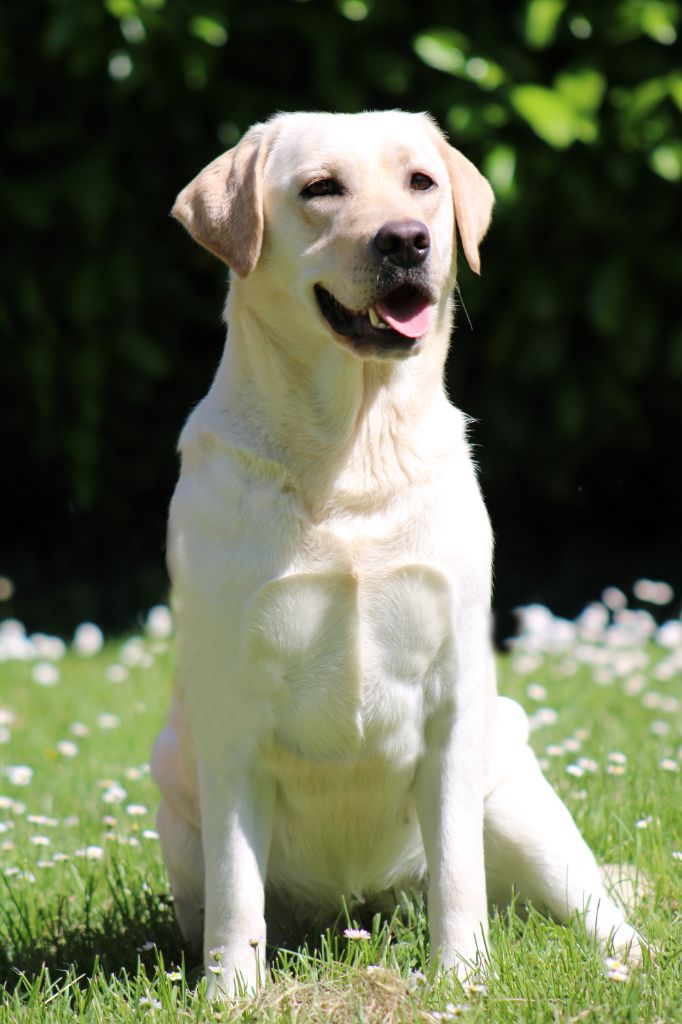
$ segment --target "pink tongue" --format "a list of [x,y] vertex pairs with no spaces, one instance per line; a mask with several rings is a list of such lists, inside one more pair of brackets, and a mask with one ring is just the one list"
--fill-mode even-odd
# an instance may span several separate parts
[[379,301],[375,305],[375,309],[384,321],[397,332],[408,338],[415,339],[424,335],[430,326],[431,318],[431,308],[426,304],[415,310],[393,311],[383,302]]

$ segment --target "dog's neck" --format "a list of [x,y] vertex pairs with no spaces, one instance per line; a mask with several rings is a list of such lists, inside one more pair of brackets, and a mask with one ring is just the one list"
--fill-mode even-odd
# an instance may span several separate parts
[[422,352],[405,360],[359,360],[335,343],[298,344],[281,336],[239,299],[239,288],[234,286],[227,305],[228,336],[223,357],[207,400],[223,419],[232,444],[281,465],[312,515],[325,515],[336,507],[358,509],[393,497],[407,486],[423,483],[424,463],[420,442],[428,424],[448,407],[442,381],[451,321],[451,302],[444,303],[440,329],[427,339]]

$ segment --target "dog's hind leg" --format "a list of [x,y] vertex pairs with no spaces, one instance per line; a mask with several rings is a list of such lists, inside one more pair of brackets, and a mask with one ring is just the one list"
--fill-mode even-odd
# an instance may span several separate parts
[[566,807],[544,777],[528,742],[528,727],[525,714],[518,704],[504,698],[498,698],[495,758],[490,790],[485,800],[485,853],[488,896],[492,902],[507,902],[513,885],[521,898],[563,922],[573,913],[583,914],[587,933],[594,936],[603,948],[611,948],[633,962],[640,960],[644,941],[625,920],[622,911],[607,894],[601,871]]
[[164,860],[169,875],[175,912],[183,938],[196,950],[201,950],[203,931],[203,853],[200,833],[174,811],[170,803],[162,798],[157,814],[157,827],[159,832]]
[[202,944],[204,891],[204,876],[203,853],[200,827],[196,816],[197,800],[193,796],[194,780],[175,728],[170,724],[157,738],[152,754],[151,764],[153,776],[162,793],[162,797],[157,814],[157,823],[164,861],[169,875],[177,920],[184,938],[193,947],[200,949]]

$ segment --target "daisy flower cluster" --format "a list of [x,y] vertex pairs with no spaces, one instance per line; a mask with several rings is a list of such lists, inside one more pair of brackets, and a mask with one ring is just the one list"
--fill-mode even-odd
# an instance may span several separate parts
[[[74,661],[64,662],[67,653],[85,661],[92,660],[98,695],[129,680],[144,685],[144,674],[169,647],[173,629],[171,612],[164,604],[150,609],[141,635],[128,638],[117,647],[104,644],[103,631],[93,623],[79,624],[69,646],[60,638],[41,633],[28,634],[22,623],[15,619],[0,621],[0,744],[6,756],[0,759],[0,874],[32,883],[38,873],[70,861],[103,861],[108,846],[115,845],[139,850],[160,839],[153,825],[155,806],[148,807],[138,792],[142,786],[148,796],[148,763],[120,766],[115,777],[94,779],[85,807],[73,806],[78,813],[42,813],[43,808],[69,804],[68,765],[82,782],[83,772],[78,759],[85,756],[90,772],[99,759],[108,734],[114,735],[128,725],[120,714],[100,708],[81,719],[66,720],[61,737],[46,746],[37,740],[31,764],[19,763],[12,755],[15,731],[23,729],[24,743],[28,731],[27,707],[35,708],[36,722],[42,723],[44,698],[29,699],[24,689],[24,699],[9,705],[19,686],[54,689],[58,709],[60,688],[66,683]],[[67,781],[59,800],[50,793],[55,778],[49,762],[62,762]],[[26,670],[12,674],[12,690],[3,684],[3,663],[26,663]],[[136,715],[146,710],[146,705],[139,700],[118,701]],[[98,834],[93,835],[93,819],[99,819]],[[83,701],[83,708],[93,708],[93,701]]]
[[[34,662],[32,676],[39,685],[52,686],[59,682],[58,663],[70,649],[62,638],[38,632],[29,635],[23,623],[13,617],[0,621],[0,661],[20,660]],[[154,650],[149,650],[149,641],[165,641],[173,634],[173,623],[170,609],[165,605],[156,605],[149,611],[145,621],[145,637],[135,636],[126,641],[120,649],[120,660],[122,664],[117,666],[118,670],[135,666],[150,667],[153,659]],[[105,640],[103,629],[91,622],[83,622],[75,630],[70,646],[72,651],[83,658],[96,657],[102,650]],[[112,682],[124,681],[119,670],[106,672]],[[155,652],[164,649],[162,643]]]
[[[673,604],[675,596],[670,585],[642,578],[633,585],[631,599],[617,587],[606,587],[599,601],[589,604],[574,621],[555,616],[546,606],[535,604],[517,609],[519,633],[509,641],[512,673],[528,679],[525,695],[528,702],[531,731],[558,723],[557,711],[545,703],[549,696],[548,685],[533,680],[535,674],[554,681],[578,677],[582,683],[586,678],[597,687],[616,689],[623,699],[639,703],[649,732],[662,740],[659,768],[664,772],[677,773],[680,767],[680,699],[669,686],[682,678],[682,617],[663,617],[660,612]],[[591,732],[584,726],[559,743],[548,744],[544,760],[576,754],[565,767],[566,773],[576,779],[599,771],[599,765],[589,757],[577,756]],[[605,768],[607,775],[623,775],[627,772],[628,756],[622,750],[608,752]]]

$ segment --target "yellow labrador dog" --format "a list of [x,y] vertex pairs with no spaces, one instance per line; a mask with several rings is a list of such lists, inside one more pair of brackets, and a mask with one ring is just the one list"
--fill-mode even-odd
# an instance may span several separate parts
[[515,884],[521,896],[561,918],[581,910],[590,934],[638,958],[640,939],[605,892],[600,871],[568,812],[544,779],[528,743],[528,724],[520,706],[497,695],[490,634],[491,531],[467,445],[465,419],[445,398],[442,374],[452,328],[457,233],[469,266],[479,272],[479,245],[489,223],[494,198],[489,184],[426,115],[393,111],[356,114],[286,113],[250,129],[239,144],[206,167],[179,195],[172,214],[232,271],[226,313],[228,340],[215,380],[181,432],[182,467],[170,514],[169,557],[178,623],[178,680],[170,722],[155,744],[151,767],[162,794],[158,825],[180,925],[187,939],[202,945],[212,992],[256,985],[265,965],[265,887],[299,907],[338,908],[342,897],[386,904],[389,895],[414,886],[426,886],[432,951],[444,967],[465,971],[483,947],[488,900],[503,900]]

